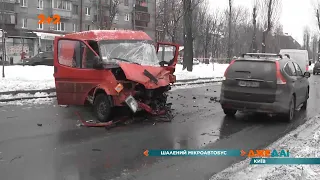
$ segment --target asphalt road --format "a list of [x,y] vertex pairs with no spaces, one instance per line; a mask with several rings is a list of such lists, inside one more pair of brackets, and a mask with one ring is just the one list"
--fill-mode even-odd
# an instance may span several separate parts
[[89,180],[116,179],[128,179],[147,180],[168,179],[195,180],[208,179],[214,174],[226,168],[232,164],[243,159],[239,157],[211,157],[207,158],[201,157],[144,157],[142,152],[146,149],[223,149],[227,148],[238,149],[248,149],[263,148],[303,123],[320,112],[317,103],[320,99],[320,76],[312,76],[310,80],[311,86],[310,97],[307,111],[297,113],[295,120],[291,124],[285,123],[274,117],[239,114],[234,118],[225,118],[219,103],[210,100],[211,97],[219,97],[220,85],[201,86],[196,88],[180,89],[172,91],[170,100],[173,104],[175,117],[171,123],[156,123],[152,120],[134,123],[107,130],[103,128],[94,128],[78,127],[79,122],[75,112],[80,112],[85,119],[89,120],[91,116],[88,109],[72,107],[65,108],[54,105],[14,106],[0,106],[0,173],[1,179],[10,180],[22,179],[27,180]]

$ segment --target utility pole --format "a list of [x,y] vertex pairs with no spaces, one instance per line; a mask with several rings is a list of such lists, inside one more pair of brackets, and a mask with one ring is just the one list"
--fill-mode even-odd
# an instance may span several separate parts
[[5,26],[4,17],[4,5],[3,0],[1,0],[1,18],[2,22],[1,20],[2,28],[1,32],[2,44],[2,78],[5,78],[4,65],[5,67],[5,45],[4,40],[5,42],[4,24]]
[[[98,2],[99,14],[100,18],[99,16],[99,30],[101,30],[103,26],[103,13],[102,8],[103,10],[102,5],[102,0],[99,0]],[[113,0],[110,0],[110,5],[111,3],[111,1]]]
[[136,29],[136,24],[135,21],[136,23],[135,18],[136,18],[135,15],[136,13],[135,8],[136,4],[133,4],[132,15],[133,31],[134,30]]
[[83,29],[83,0],[80,0],[80,19],[79,17],[80,21],[79,25],[80,23],[80,25],[79,29],[81,33]]

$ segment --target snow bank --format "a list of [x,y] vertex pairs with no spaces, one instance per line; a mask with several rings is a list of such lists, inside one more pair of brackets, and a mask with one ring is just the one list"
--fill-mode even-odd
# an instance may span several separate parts
[[[53,77],[53,73],[54,71],[53,66],[6,66],[5,69],[5,78],[0,77],[0,92],[12,91],[23,90],[36,90],[53,88],[55,86]],[[1,69],[1,75],[2,73],[2,67]]]
[[182,70],[183,66],[179,64],[176,65],[176,70],[174,74],[176,75],[177,80],[187,80],[192,79],[211,78],[222,78],[226,69],[227,68],[229,64],[221,64],[215,63],[214,65],[212,64],[203,64],[195,65],[193,66],[193,70],[192,72],[188,72],[185,68],[185,70]]
[[[234,180],[262,180],[266,179],[283,180],[295,179],[304,180],[314,180],[319,179],[320,175],[320,166],[316,165],[249,165],[251,159],[246,159],[246,160],[236,164],[228,168],[214,176],[209,180],[219,180],[223,179]],[[265,149],[289,149],[290,153],[290,156],[295,157],[316,158],[320,158],[320,116],[316,116],[308,121],[304,124],[274,143]]]
[[[37,90],[54,88],[55,86],[54,82],[53,71],[54,71],[53,66],[5,66],[5,78],[0,78],[0,92],[26,90]],[[175,76],[176,75],[178,80],[197,80],[203,78],[220,78],[223,76],[224,72],[228,65],[229,64],[214,64],[214,72],[213,69],[213,64],[208,65],[202,64],[194,65],[192,73],[182,69],[182,65],[178,64],[176,68]],[[2,68],[1,71],[2,74]]]

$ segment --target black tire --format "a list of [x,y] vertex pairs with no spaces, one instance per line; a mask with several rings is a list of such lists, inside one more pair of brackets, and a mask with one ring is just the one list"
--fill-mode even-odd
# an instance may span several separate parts
[[313,75],[315,75],[316,74],[313,70]]
[[106,122],[110,121],[109,118],[111,111],[111,102],[109,98],[106,94],[102,93],[100,93],[95,97],[93,106],[94,112],[95,115],[98,120],[98,121],[102,122]]
[[287,113],[286,114],[285,113],[283,117],[285,122],[291,122],[293,119],[295,115],[295,106],[296,106],[295,102],[295,98],[296,97],[292,96],[289,104],[289,109]]
[[304,104],[303,102],[303,107],[302,105],[301,109],[306,110],[307,109],[307,105],[309,96],[309,89],[308,89],[306,94],[306,98]]
[[234,116],[236,114],[237,110],[229,109],[223,109],[223,110],[225,114],[225,115],[230,116]]

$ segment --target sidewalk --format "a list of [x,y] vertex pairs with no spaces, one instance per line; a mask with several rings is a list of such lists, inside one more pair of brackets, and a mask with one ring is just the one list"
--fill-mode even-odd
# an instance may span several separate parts
[[[238,163],[237,163],[212,177],[210,180],[263,180],[267,179],[280,180],[315,180],[320,179],[320,165],[250,165],[250,158],[243,161]],[[307,122],[288,134],[265,149],[288,149],[290,153],[290,157],[320,158],[320,115],[317,116],[307,121]]]

